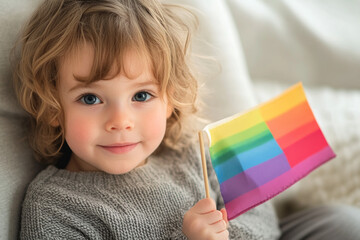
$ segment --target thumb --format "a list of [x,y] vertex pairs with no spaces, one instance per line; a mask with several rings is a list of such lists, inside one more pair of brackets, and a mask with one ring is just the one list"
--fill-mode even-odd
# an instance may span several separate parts
[[198,202],[197,202],[193,208],[194,212],[195,212],[199,214],[203,214],[211,212],[215,210],[216,210],[216,205],[213,199],[209,198],[204,198],[206,199],[202,199]]

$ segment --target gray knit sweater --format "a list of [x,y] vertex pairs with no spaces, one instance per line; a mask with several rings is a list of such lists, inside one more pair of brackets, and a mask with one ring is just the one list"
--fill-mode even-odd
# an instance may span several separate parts
[[[42,171],[29,186],[23,205],[22,213],[21,234],[21,239],[186,239],[182,232],[182,223],[184,214],[197,202],[205,197],[201,165],[199,154],[196,150],[190,148],[181,152],[167,150],[159,157],[149,157],[147,164],[122,175],[112,175],[101,172],[71,172],[51,166]],[[229,230],[231,239],[277,239],[279,232],[277,219],[271,204],[265,203],[249,211],[230,222]],[[223,207],[222,199],[219,193],[219,186],[212,168],[208,166],[208,172],[212,197],[217,203],[219,208]]]

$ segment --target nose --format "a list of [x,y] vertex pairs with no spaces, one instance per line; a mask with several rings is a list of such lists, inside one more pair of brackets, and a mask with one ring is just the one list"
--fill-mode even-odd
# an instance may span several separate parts
[[108,109],[108,116],[105,125],[106,131],[111,132],[115,131],[128,130],[132,130],[134,127],[133,115],[129,107],[116,105]]

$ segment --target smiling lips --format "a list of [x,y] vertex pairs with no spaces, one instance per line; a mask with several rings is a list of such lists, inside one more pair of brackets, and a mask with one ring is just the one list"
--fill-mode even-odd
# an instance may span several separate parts
[[123,154],[129,152],[133,149],[138,145],[137,141],[136,143],[130,143],[116,144],[104,146],[100,146],[104,149],[112,153],[117,154]]

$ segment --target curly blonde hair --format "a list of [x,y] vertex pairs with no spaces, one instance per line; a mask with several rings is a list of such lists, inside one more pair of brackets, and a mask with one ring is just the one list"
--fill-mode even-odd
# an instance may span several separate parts
[[[171,5],[162,4],[157,0],[103,0],[99,1],[77,0],[47,0],[42,3],[26,25],[18,45],[20,56],[14,71],[14,84],[16,93],[21,105],[31,116],[32,125],[29,140],[38,160],[52,164],[58,160],[63,146],[65,142],[63,113],[58,95],[58,72],[60,59],[78,47],[85,42],[90,43],[95,51],[92,70],[86,81],[92,82],[104,78],[108,75],[114,62],[118,62],[121,69],[121,60],[126,49],[130,47],[134,47],[149,56],[154,76],[159,82],[161,94],[167,97],[174,110],[167,124],[167,130],[162,145],[175,149],[179,146],[179,140],[184,136],[192,134],[190,128],[184,127],[187,120],[197,112],[197,82],[188,65],[189,47],[191,34],[197,25],[197,19],[191,12],[182,7]],[[59,122],[59,126],[54,126],[53,121]],[[184,16],[191,21],[183,21]]]

